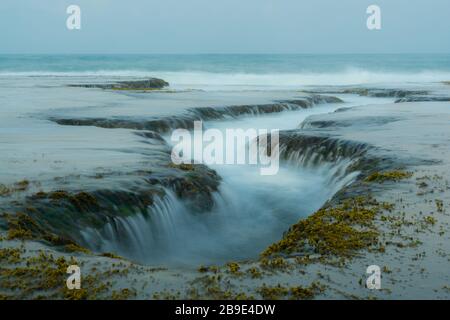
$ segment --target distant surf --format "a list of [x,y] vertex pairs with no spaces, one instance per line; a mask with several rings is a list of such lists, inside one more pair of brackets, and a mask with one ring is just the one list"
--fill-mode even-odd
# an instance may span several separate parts
[[450,55],[446,54],[426,55],[410,55],[403,55],[0,55],[0,78],[16,77],[109,79],[158,77],[168,81],[173,88],[220,89],[294,89],[303,86],[342,85],[430,83],[450,80]]

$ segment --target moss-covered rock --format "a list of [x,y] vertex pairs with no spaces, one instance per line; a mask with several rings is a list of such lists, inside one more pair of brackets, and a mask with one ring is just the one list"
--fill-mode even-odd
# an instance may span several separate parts
[[281,254],[288,254],[299,253],[305,255],[314,254],[318,254],[322,256],[335,256],[343,258],[351,257],[356,251],[377,244],[378,232],[373,222],[377,214],[387,207],[383,204],[378,203],[376,200],[368,197],[357,197],[343,201],[339,205],[322,208],[310,216],[300,221],[289,229],[280,241],[269,246],[262,254],[263,257],[269,257]]
[[161,79],[155,78],[150,78],[145,80],[127,81],[122,81],[114,83],[98,84],[80,84],[68,85],[71,87],[94,88],[106,89],[119,90],[142,90],[161,89],[169,85],[169,83]]
[[386,181],[398,181],[412,177],[412,173],[398,170],[393,171],[375,172],[369,175],[365,180],[367,182],[373,182],[382,183]]

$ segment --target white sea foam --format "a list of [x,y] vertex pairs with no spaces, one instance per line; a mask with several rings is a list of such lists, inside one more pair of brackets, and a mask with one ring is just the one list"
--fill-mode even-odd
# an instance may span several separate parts
[[193,72],[159,72],[154,75],[165,79],[174,85],[193,86],[231,86],[284,87],[291,87],[311,85],[351,85],[364,84],[387,83],[416,83],[444,81],[450,79],[450,72],[435,72],[425,71],[417,73],[396,73],[376,72],[359,69],[350,69],[341,73],[284,73],[259,74],[251,73],[233,73],[235,74],[223,73]]
[[0,78],[21,77],[69,78],[80,78],[84,80],[92,80],[96,79],[113,80],[125,78],[138,78],[157,77],[168,81],[173,88],[218,89],[235,89],[239,88],[246,89],[265,89],[269,88],[280,89],[286,88],[290,89],[302,86],[339,85],[393,84],[421,83],[446,81],[450,80],[450,72],[429,71],[411,72],[377,72],[363,69],[349,68],[342,72],[314,72],[292,73],[219,73],[199,71],[157,71],[131,70],[110,70],[65,72],[45,71],[12,72],[6,71],[0,72]]

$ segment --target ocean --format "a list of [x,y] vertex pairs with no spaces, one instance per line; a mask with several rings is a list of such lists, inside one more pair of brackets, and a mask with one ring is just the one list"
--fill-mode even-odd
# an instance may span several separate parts
[[175,88],[225,89],[230,88],[235,89],[240,87],[245,89],[290,88],[308,85],[350,85],[384,83],[417,83],[441,81],[450,79],[450,54],[364,54],[322,55],[302,54],[290,55],[268,54],[259,55],[251,54],[244,55],[240,54],[162,55],[0,55],[0,79],[19,76],[32,77],[55,77],[110,78],[157,77],[165,79]]

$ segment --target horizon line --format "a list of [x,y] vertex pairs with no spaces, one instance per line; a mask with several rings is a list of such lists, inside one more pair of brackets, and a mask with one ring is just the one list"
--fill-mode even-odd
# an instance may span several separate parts
[[111,53],[99,52],[38,52],[34,53],[28,52],[14,52],[10,53],[6,52],[0,52],[0,55],[419,55],[430,54],[441,55],[450,54],[450,52],[379,52],[375,53],[361,52],[328,53],[309,53],[305,52],[301,53],[283,53],[279,52],[255,53],[250,52],[246,53],[239,52],[233,53],[208,52],[190,53],[163,53],[165,52],[158,53],[118,52]]

